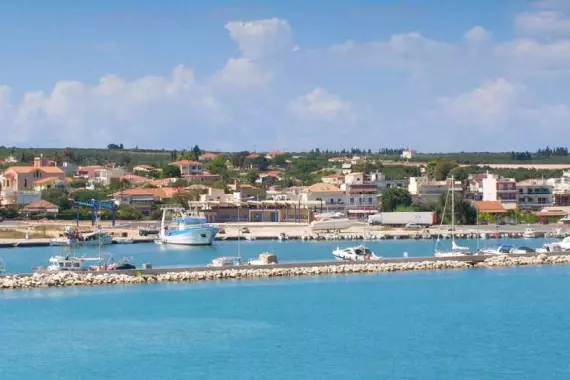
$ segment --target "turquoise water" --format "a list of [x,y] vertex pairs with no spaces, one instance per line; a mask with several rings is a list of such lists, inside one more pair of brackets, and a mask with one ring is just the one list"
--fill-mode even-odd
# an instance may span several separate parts
[[52,379],[237,379],[570,379],[570,302],[570,266],[557,266],[400,273],[223,282],[5,291],[0,292],[0,380]]
[[[238,242],[216,242],[212,247],[193,247],[161,246],[153,243],[112,245],[104,247],[104,251],[112,254],[117,260],[125,256],[132,256],[134,265],[140,266],[144,263],[151,263],[155,267],[162,267],[207,265],[213,258],[221,256],[236,256],[238,252]],[[281,262],[318,261],[328,261],[333,259],[331,253],[337,246],[346,247],[362,243],[357,241],[319,242],[312,242],[290,241],[285,242],[261,241],[245,241],[240,243],[239,248],[244,259],[255,258],[262,252],[267,251],[276,253]],[[8,273],[28,273],[32,271],[32,267],[47,265],[49,257],[63,252],[61,247],[36,247],[34,248],[13,248],[0,250],[0,254],[6,263]],[[378,255],[386,257],[401,257],[404,251],[411,257],[416,256],[429,256],[433,254],[435,241],[431,240],[383,240],[365,242]],[[522,240],[503,239],[505,240],[488,240],[480,241],[472,240],[458,241],[460,245],[465,245],[475,249],[477,245],[482,246],[492,246],[502,242],[518,246],[524,245],[536,248],[541,247],[545,242],[553,241],[544,239]],[[97,255],[97,248],[83,248],[77,252],[81,255]],[[450,240],[441,242],[442,247],[450,247]]]

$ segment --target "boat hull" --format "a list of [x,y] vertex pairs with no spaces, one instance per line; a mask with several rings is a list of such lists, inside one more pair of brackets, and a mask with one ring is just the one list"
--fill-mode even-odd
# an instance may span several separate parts
[[162,234],[158,240],[158,243],[162,244],[183,245],[212,245],[213,242],[218,231],[218,228],[210,226],[206,226],[202,227],[199,227],[187,230],[181,230],[169,231],[168,234]]

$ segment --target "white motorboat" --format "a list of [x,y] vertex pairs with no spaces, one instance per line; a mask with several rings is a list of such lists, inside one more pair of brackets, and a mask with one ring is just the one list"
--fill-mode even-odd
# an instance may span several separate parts
[[332,251],[332,255],[339,260],[350,261],[359,261],[378,260],[382,258],[376,255],[368,248],[363,245],[358,246],[345,248],[338,248]]
[[[470,250],[468,247],[460,246],[456,243],[455,238],[455,181],[453,176],[452,181],[451,189],[447,194],[451,193],[451,229],[450,233],[451,243],[451,250],[439,250],[440,236],[439,234],[436,242],[436,246],[434,254],[435,257],[454,257],[465,256],[470,254]],[[440,227],[440,231],[443,224],[443,217],[445,216],[445,212],[447,204],[448,197],[446,197],[446,203],[445,201],[442,217],[442,221]]]
[[[163,212],[160,232],[158,238],[154,241],[159,244],[192,245],[210,245],[212,244],[219,229],[217,227],[207,224],[207,219],[199,216],[182,208],[168,207],[164,207]],[[173,213],[177,216],[170,221],[167,221],[167,213]]]
[[335,216],[325,217],[319,220],[315,220],[310,223],[310,228],[313,230],[340,230],[350,228],[354,224],[352,220],[346,218]]
[[535,230],[531,227],[527,227],[524,232],[523,231],[522,237],[526,239],[531,239],[536,237],[536,235]]
[[478,252],[479,254],[496,255],[503,255],[507,254],[512,253],[513,248],[511,245],[503,244],[502,244],[495,247],[489,248],[484,248],[479,250]]
[[537,250],[537,252],[558,252],[569,251],[570,249],[570,237],[566,237],[562,240],[557,242],[544,244],[542,248]]
[[50,240],[50,246],[95,246],[100,244],[105,245],[109,245],[113,243],[113,239],[111,235],[101,230],[94,231],[89,233],[81,234],[75,227],[67,226],[62,237],[55,238]]
[[258,259],[252,259],[248,260],[248,265],[265,265],[278,264],[277,254],[265,252],[259,255]]
[[210,267],[218,267],[233,266],[237,266],[242,265],[242,261],[241,257],[225,256],[224,257],[220,257],[213,259],[211,263],[207,265]]

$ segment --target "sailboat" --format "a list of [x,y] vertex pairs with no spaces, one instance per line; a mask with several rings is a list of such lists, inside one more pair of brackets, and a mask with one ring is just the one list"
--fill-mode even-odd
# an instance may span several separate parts
[[[436,243],[436,248],[434,254],[435,257],[450,257],[465,256],[469,254],[470,249],[467,247],[460,246],[456,243],[455,238],[455,195],[454,197],[455,189],[455,181],[452,175],[451,200],[452,200],[451,209],[451,250],[439,250],[438,247],[440,238],[439,234]],[[447,197],[446,197],[440,229],[443,224],[447,203]]]

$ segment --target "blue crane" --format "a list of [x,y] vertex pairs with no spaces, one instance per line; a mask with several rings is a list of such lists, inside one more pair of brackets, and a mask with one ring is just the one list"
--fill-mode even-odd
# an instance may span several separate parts
[[[103,209],[111,211],[112,215],[112,226],[115,226],[116,206],[114,202],[109,200],[101,201],[96,200],[92,199],[86,202],[80,201],[73,201],[73,206],[80,206],[87,207],[91,208],[92,218],[92,225],[95,225],[97,218],[97,211]],[[77,210],[77,222],[79,222],[79,207]]]

